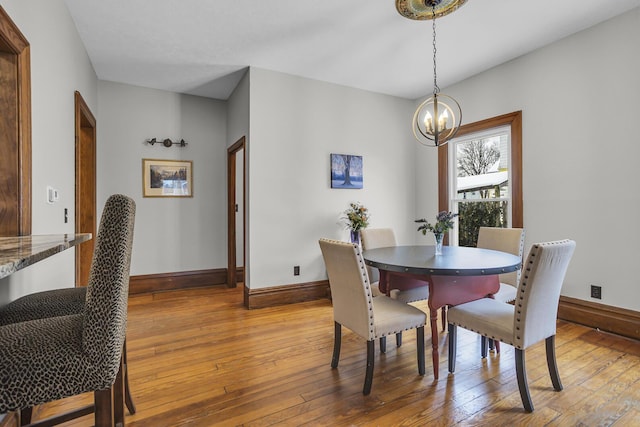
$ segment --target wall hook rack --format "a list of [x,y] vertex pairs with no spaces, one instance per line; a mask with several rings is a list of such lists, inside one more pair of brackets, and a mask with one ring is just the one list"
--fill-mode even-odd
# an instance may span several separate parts
[[152,145],[152,146],[156,144],[161,144],[166,147],[176,146],[180,147],[184,147],[189,144],[183,139],[179,141],[172,141],[171,139],[167,138],[161,141],[156,139],[157,138],[153,138],[145,141],[147,142],[145,143]]

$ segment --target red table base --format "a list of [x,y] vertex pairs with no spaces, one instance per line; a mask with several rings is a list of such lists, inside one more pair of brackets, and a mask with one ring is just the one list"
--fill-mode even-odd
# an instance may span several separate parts
[[438,341],[437,313],[439,308],[446,306],[452,306],[490,296],[499,290],[499,275],[473,276],[453,276],[417,275],[380,270],[379,289],[389,295],[390,289],[399,289],[404,290],[428,284],[429,288],[429,295],[428,304],[430,311],[430,320],[432,343],[432,354],[434,378],[438,379],[438,368],[439,364]]

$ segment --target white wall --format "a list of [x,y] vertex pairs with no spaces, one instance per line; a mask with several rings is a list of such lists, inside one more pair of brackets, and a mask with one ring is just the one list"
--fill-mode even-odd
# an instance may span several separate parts
[[248,70],[240,81],[227,102],[227,109],[228,113],[227,120],[227,146],[231,146],[243,136],[248,137],[249,129],[249,105],[250,101],[249,88],[250,82]]
[[[74,233],[75,184],[74,91],[79,91],[94,114],[97,114],[97,78],[65,5],[61,0],[2,0],[0,3],[30,43],[31,51],[32,149],[32,234]],[[0,280],[0,304],[26,294],[41,290],[73,286],[75,253],[73,248]],[[60,200],[52,206],[46,203],[46,188],[48,184],[59,190]],[[64,223],[64,207],[69,211],[69,223]]]
[[[421,242],[412,219],[421,216],[433,217],[437,209],[437,164],[435,150],[420,147],[412,139],[408,123],[415,107],[414,102],[253,68],[245,75],[229,103],[105,82],[99,83],[62,0],[0,0],[3,6],[31,43],[33,148],[33,233],[73,233],[74,179],[73,91],[79,90],[98,119],[98,210],[111,192],[130,194],[139,202],[132,275],[226,267],[226,147],[246,134],[249,176],[248,199],[250,238],[247,242],[252,288],[321,280],[325,274],[317,244],[319,236],[348,238],[337,219],[350,201],[361,201],[372,210],[372,226],[393,226],[401,243]],[[634,219],[640,203],[637,174],[640,149],[633,126],[638,115],[640,61],[635,48],[640,37],[640,9],[626,14],[443,90],[461,101],[465,123],[523,109],[524,191],[524,217],[528,243],[570,237],[579,243],[562,294],[588,300],[590,283],[603,285],[602,303],[640,311],[640,293],[632,267],[640,255],[640,226]],[[141,195],[141,158],[194,159],[194,199],[143,199]],[[0,303],[30,292],[73,284],[73,249],[1,280]],[[364,190],[331,190],[329,184],[329,153],[363,154],[365,174]],[[185,149],[144,146],[143,140],[152,137],[186,138],[191,144]],[[47,184],[59,189],[62,199],[55,205],[46,204],[44,195]],[[293,277],[292,265],[301,265],[301,276]],[[69,224],[62,221],[65,206],[70,212]]]
[[[360,201],[371,210],[371,227],[391,226],[395,229],[400,243],[412,243],[415,238],[414,223],[415,200],[414,165],[415,144],[405,137],[413,107],[412,101],[260,69],[250,68],[250,138],[248,142],[249,168],[249,220],[251,228],[249,251],[250,289],[326,279],[326,275],[318,244],[319,237],[348,239],[347,233],[339,222],[339,217],[351,201]],[[364,190],[330,189],[330,153],[362,155],[364,167]],[[301,276],[293,276],[293,265],[301,266]]]
[[[98,122],[98,202],[100,212],[109,194],[120,193],[128,195],[136,201],[137,207],[134,246],[132,258],[131,275],[137,275],[219,268],[226,268],[226,103],[211,99],[109,82],[100,81],[98,86],[100,115]],[[143,198],[142,193],[142,162],[144,158],[158,159],[193,160],[193,198]],[[152,137],[176,140],[184,139],[189,144],[184,148],[172,146],[168,148],[157,144],[153,146],[143,143]]]
[[[249,94],[249,73],[247,70],[227,102],[227,146],[231,146],[241,138],[245,136],[245,147],[249,137],[249,105],[250,101]],[[244,199],[242,183],[244,172],[242,163],[244,154],[244,150],[236,153],[236,202],[238,205],[238,211],[236,215],[236,267],[243,266],[244,262],[244,247],[246,244],[243,226],[243,212],[246,208],[244,205]]]
[[[461,103],[465,124],[518,110],[523,110],[523,174],[524,218],[527,248],[534,242],[570,238],[577,242],[577,248],[563,287],[563,295],[633,310],[640,310],[640,291],[639,282],[633,266],[640,258],[640,223],[637,218],[640,207],[640,194],[638,177],[640,154],[636,121],[640,115],[640,57],[637,52],[640,39],[640,8],[625,14],[443,90]],[[591,300],[589,292],[591,283],[603,286],[603,300]],[[421,156],[421,162],[435,169],[436,159],[432,152]]]

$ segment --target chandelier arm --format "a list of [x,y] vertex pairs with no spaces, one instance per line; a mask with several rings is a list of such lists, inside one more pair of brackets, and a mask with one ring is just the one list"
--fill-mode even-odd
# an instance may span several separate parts
[[419,114],[422,108],[426,103],[426,101],[425,100],[418,108],[414,114],[413,122],[416,126],[413,126],[413,130],[414,136],[418,142],[422,143],[421,139],[420,138],[416,132],[416,130],[425,138],[431,140],[432,140],[432,135],[428,133],[424,132],[423,132],[418,123]]

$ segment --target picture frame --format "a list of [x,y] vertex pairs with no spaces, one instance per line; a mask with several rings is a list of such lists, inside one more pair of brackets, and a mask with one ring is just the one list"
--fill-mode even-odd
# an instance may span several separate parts
[[184,160],[148,159],[142,159],[142,169],[143,197],[193,197],[193,174],[192,161]]
[[333,153],[330,155],[331,171],[331,188],[342,189],[363,189],[363,157],[358,155],[338,154]]

